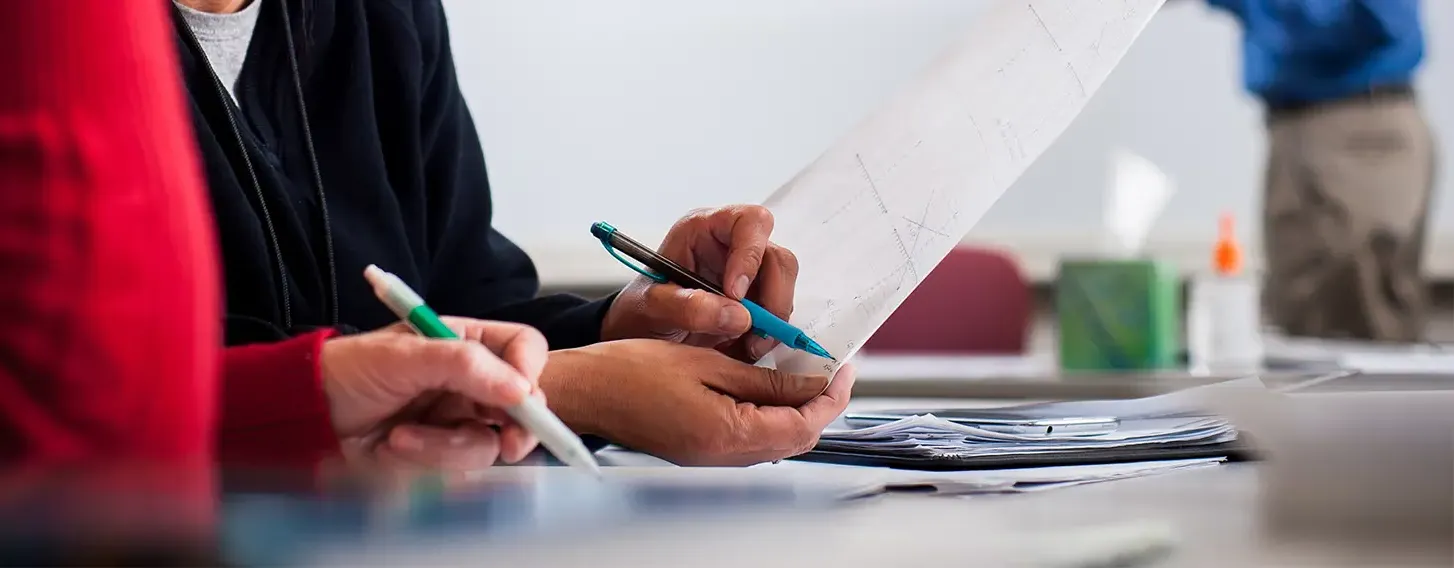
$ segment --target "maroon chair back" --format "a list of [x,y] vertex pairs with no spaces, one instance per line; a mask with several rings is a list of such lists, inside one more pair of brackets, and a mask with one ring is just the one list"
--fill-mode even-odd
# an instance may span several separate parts
[[1003,252],[977,248],[958,248],[947,256],[865,344],[864,350],[871,354],[915,353],[928,354],[1017,354],[1024,353],[1032,317],[1031,292],[1015,261]]

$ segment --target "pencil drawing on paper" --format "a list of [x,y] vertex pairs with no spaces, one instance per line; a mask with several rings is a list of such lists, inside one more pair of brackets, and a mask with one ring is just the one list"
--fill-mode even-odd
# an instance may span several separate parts
[[[850,358],[1037,157],[1066,129],[1121,58],[1164,0],[1003,0],[976,18],[959,43],[946,50],[922,75],[763,202],[776,216],[774,240],[793,251],[801,262],[792,320],[843,362]],[[784,370],[834,372],[839,365],[779,347],[772,359]]]

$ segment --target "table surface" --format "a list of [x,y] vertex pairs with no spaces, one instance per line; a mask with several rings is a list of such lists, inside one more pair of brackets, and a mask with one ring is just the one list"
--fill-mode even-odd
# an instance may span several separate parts
[[[1073,550],[1076,543],[1109,546],[1117,540],[1104,535],[1162,534],[1175,543],[1167,555],[1144,566],[1193,568],[1239,566],[1454,566],[1454,545],[1428,550],[1401,545],[1377,546],[1365,542],[1273,543],[1260,526],[1258,504],[1260,464],[1229,464],[1220,466],[1027,494],[956,497],[890,493],[827,510],[785,511],[763,516],[644,525],[553,543],[484,544],[455,542],[409,550],[367,551],[362,558],[372,561],[429,565],[489,564],[516,566],[621,565],[648,567],[778,567],[834,566],[839,568],[901,566],[1083,566],[1050,561]],[[901,405],[910,400],[858,397],[851,410]],[[637,454],[617,454],[604,462],[622,465],[646,465],[662,462]],[[934,400],[935,405],[1006,405],[1006,400]],[[356,565],[360,557],[341,556],[324,564],[337,566]]]
[[[1258,466],[1239,464],[1027,494],[967,497],[891,494],[852,503],[836,509],[788,512],[765,516],[640,526],[567,541],[479,544],[456,542],[410,550],[370,550],[361,557],[377,562],[425,566],[490,564],[516,566],[621,565],[648,567],[703,567],[804,568],[808,566],[883,568],[887,566],[1081,566],[1052,562],[1050,557],[1071,554],[1076,543],[1113,546],[1114,540],[1099,537],[1107,531],[1149,531],[1171,537],[1170,553],[1143,566],[1190,568],[1237,566],[1454,566],[1451,550],[1412,550],[1406,547],[1377,547],[1364,543],[1270,544],[1259,527],[1257,506]],[[358,565],[359,555],[341,555],[322,564],[334,566]]]

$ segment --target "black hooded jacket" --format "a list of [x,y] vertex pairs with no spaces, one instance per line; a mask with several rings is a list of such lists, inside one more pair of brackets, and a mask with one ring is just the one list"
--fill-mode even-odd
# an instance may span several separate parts
[[441,0],[265,0],[236,88],[237,104],[225,93],[180,15],[174,17],[186,85],[221,242],[226,302],[226,341],[230,345],[275,341],[322,327],[370,330],[397,320],[374,296],[361,274],[365,266],[373,263],[400,276],[442,314],[528,323],[543,331],[553,349],[596,343],[609,299],[593,302],[566,295],[535,298],[539,281],[529,257],[492,227],[491,193],[481,146],[457,82]]

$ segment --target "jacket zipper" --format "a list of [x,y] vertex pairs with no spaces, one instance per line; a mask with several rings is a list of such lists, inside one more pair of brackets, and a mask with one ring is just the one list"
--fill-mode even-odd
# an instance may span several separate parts
[[250,157],[245,139],[241,135],[237,120],[231,109],[231,98],[215,71],[195,34],[173,6],[174,24],[181,28],[194,52],[194,56],[200,59],[212,80],[216,93],[220,98],[232,133],[241,153],[249,178],[258,200],[262,216],[274,254],[274,261],[278,274],[279,292],[282,298],[283,316],[283,328],[288,331],[293,328],[287,270],[281,253],[280,242],[267,206],[267,201]]

